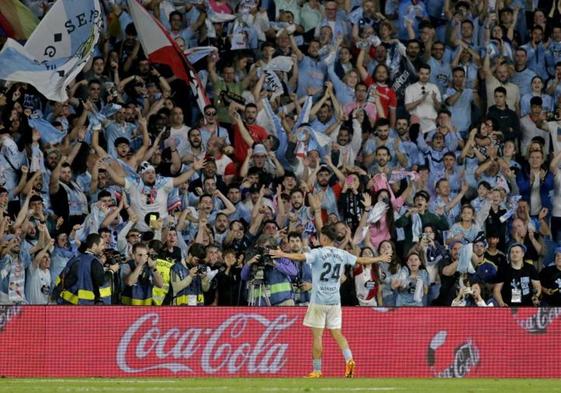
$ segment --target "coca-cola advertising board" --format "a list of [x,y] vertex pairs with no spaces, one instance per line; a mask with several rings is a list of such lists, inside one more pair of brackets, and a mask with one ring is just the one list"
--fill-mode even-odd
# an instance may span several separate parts
[[[1,306],[0,311],[0,375],[15,377],[149,377],[299,377],[311,369],[311,333],[301,324],[306,309],[296,307],[274,308],[140,307]],[[447,308],[411,308],[391,309],[355,307],[343,309],[343,330],[353,351],[359,377],[510,377],[561,378],[561,308],[479,309]],[[343,356],[327,332],[324,337],[323,367],[325,376],[342,376],[344,368]]]

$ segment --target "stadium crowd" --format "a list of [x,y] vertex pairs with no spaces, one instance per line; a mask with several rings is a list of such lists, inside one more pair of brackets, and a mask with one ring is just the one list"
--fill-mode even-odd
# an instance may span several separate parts
[[[47,101],[31,84],[2,82],[0,132],[0,303],[6,304],[285,305],[307,305],[311,288],[310,269],[305,263],[269,258],[268,249],[280,248],[296,254],[318,246],[320,228],[332,224],[338,233],[337,246],[359,256],[378,256],[378,264],[322,274],[340,277],[343,305],[380,306],[516,306],[561,305],[561,0],[385,0],[211,0],[205,1],[145,0],[142,5],[159,20],[182,50],[208,45],[217,48],[193,63],[210,101],[200,111],[191,88],[164,65],[148,61],[142,47],[125,1],[103,0],[107,22],[93,57],[68,88],[68,102]],[[23,0],[41,18],[52,2]],[[65,135],[59,142],[46,137],[53,127]]]

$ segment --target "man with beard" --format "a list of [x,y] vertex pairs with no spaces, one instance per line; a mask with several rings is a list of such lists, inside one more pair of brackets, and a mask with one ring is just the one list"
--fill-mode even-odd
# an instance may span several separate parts
[[405,51],[405,55],[403,55],[403,45],[398,42],[398,50],[400,53],[395,55],[390,68],[392,71],[392,90],[394,90],[396,94],[399,108],[398,115],[402,115],[406,112],[404,106],[405,92],[407,87],[414,83],[417,79],[417,66],[421,64],[420,49],[420,44],[418,40],[408,40]]
[[362,109],[358,109],[353,112],[352,119],[352,139],[351,137],[351,133],[348,126],[342,126],[339,131],[336,143],[331,145],[331,153],[338,155],[337,167],[353,167],[356,159],[361,147],[362,141],[362,128],[361,124],[364,119],[365,113]]
[[327,65],[320,58],[320,43],[317,39],[310,40],[307,51],[307,55],[304,55],[298,47],[294,38],[293,34],[289,34],[293,54],[297,55],[299,73],[298,76],[298,81],[297,96],[300,97],[308,95],[319,97],[319,93],[322,91],[327,72]]
[[420,121],[421,132],[425,133],[437,127],[435,121],[438,115],[437,111],[439,110],[441,103],[441,94],[439,88],[434,84],[429,82],[431,73],[430,65],[423,64],[418,67],[418,73],[419,81],[407,87],[405,91],[405,108],[412,116],[416,116]]
[[[220,212],[228,216],[235,212],[235,207],[220,191],[216,190],[213,195],[209,194],[204,194],[200,196],[198,204],[199,217],[203,216],[207,218],[208,222],[212,225],[215,223],[216,217]],[[220,210],[218,204],[214,202],[216,197],[218,199],[223,203],[224,209]]]
[[167,203],[169,193],[176,187],[188,181],[196,171],[202,169],[205,163],[204,160],[194,162],[192,168],[176,177],[164,177],[157,175],[153,166],[145,161],[140,165],[139,178],[130,176],[125,177],[117,173],[109,166],[103,163],[102,168],[107,170],[114,182],[118,185],[122,186],[130,196],[130,203],[133,210],[139,217],[139,221],[137,224],[138,229],[142,231],[146,231],[150,230],[149,223],[157,218],[164,219],[168,217]]
[[396,122],[395,132],[400,140],[399,145],[401,151],[403,152],[407,159],[407,166],[404,167],[408,170],[416,170],[418,165],[424,165],[425,161],[423,155],[420,151],[416,144],[411,139],[409,131],[409,121],[407,117],[399,117]]
[[99,144],[99,133],[100,129],[97,127],[93,127],[92,146],[100,158],[103,159],[109,155],[117,160],[117,161],[126,173],[130,173],[136,171],[140,162],[144,157],[151,143],[147,128],[147,123],[145,118],[140,118],[138,127],[141,131],[143,136],[142,146],[133,154],[130,147],[131,139],[126,137],[120,136],[113,140],[114,155],[108,154]]
[[546,61],[547,49],[544,45],[543,40],[544,32],[542,27],[538,25],[534,25],[531,30],[530,37],[530,41],[520,47],[526,49],[528,60],[528,68],[535,72],[538,75],[545,81],[549,78]]
[[306,207],[304,204],[305,200],[304,193],[299,189],[294,189],[290,194],[290,210],[287,212],[288,224],[292,224],[296,226],[300,226],[304,229],[309,225],[307,224],[313,223],[314,214],[310,212],[310,208]]
[[135,132],[136,126],[134,123],[130,123],[125,120],[125,112],[126,110],[123,106],[115,115],[114,121],[111,121],[109,125],[106,126],[104,135],[107,143],[107,154],[115,158],[123,156],[117,152],[118,148],[117,144],[115,143],[118,138],[125,138],[130,143],[133,139]]
[[206,154],[206,149],[202,142],[201,132],[198,128],[193,128],[188,131],[188,143],[185,148],[184,152],[181,156],[183,162],[189,165],[193,162],[204,158]]
[[431,68],[430,82],[434,84],[439,88],[441,95],[445,94],[451,79],[451,75],[450,62],[444,57],[445,51],[445,47],[444,43],[440,41],[436,41],[432,46],[431,51],[431,55],[427,62],[427,63]]
[[[316,181],[312,192],[319,194],[321,198],[321,204],[322,218],[323,222],[327,222],[328,214],[334,214],[339,217],[337,202],[342,191],[342,185],[346,177],[328,160],[328,166],[324,165],[320,167],[316,175]],[[332,185],[330,185],[330,181],[332,174],[333,170],[339,181]]]
[[[189,186],[188,188],[189,192],[200,195],[200,191],[209,192],[204,189],[208,190],[205,186],[205,182],[208,180],[213,180],[215,188],[219,190],[223,193],[227,193],[227,187],[223,180],[222,176],[217,174],[217,167],[215,161],[207,157],[204,167],[203,166],[201,173],[198,178],[189,182]],[[210,192],[214,192],[213,188]]]
[[234,213],[229,216],[231,222],[238,220],[243,220],[248,225],[251,221],[251,212],[242,201],[241,196],[240,185],[236,183],[231,185],[228,187],[227,196],[230,201],[236,209]]
[[489,109],[495,102],[494,98],[496,89],[500,86],[506,90],[506,106],[518,113],[520,112],[520,90],[518,86],[510,81],[510,71],[506,62],[499,60],[494,73],[491,70],[489,53],[487,54],[484,59],[482,70],[483,77],[485,80],[487,103],[487,109]]
[[393,169],[393,165],[391,163],[392,156],[388,147],[384,146],[379,146],[375,152],[375,158],[373,164],[369,168],[369,173],[374,174],[383,173],[389,178]]
[[59,276],[56,293],[58,304],[91,305],[99,303],[111,304],[111,289],[106,281],[104,268],[101,261],[106,245],[104,239],[98,234],[90,234],[82,245],[80,252],[77,256],[70,260]]
[[176,147],[181,158],[183,158],[187,154],[189,141],[188,137],[188,133],[190,129],[184,122],[184,116],[183,111],[180,107],[176,106],[171,111],[170,118],[170,122],[169,137],[164,141],[168,146],[172,139],[175,139],[176,143]]
[[466,73],[463,67],[458,66],[453,69],[452,74],[452,86],[447,89],[443,96],[444,101],[451,113],[452,124],[460,135],[464,136],[467,135],[472,122],[471,119],[471,104],[473,103],[479,108],[479,96],[476,90],[466,87],[465,79]]
[[[312,274],[310,265],[301,261],[294,261],[297,270],[297,274],[293,281],[293,294],[295,305],[300,306],[308,305],[310,301],[312,285]],[[287,236],[289,253],[301,254],[304,250],[304,245],[300,233],[296,232],[290,232]]]
[[87,198],[81,187],[73,180],[72,170],[66,156],[62,156],[58,164],[52,173],[50,180],[49,188],[50,198],[54,213],[59,217],[64,218],[64,227],[68,232],[76,224],[81,224],[88,213],[88,203]]
[[41,224],[38,229],[41,233],[41,239],[32,247],[21,247],[22,241],[21,236],[23,235],[22,230],[18,229],[15,235],[9,235],[5,236],[2,242],[3,246],[0,252],[0,304],[20,304],[28,302],[25,290],[26,270],[32,263],[32,255],[50,245],[50,237],[45,225]]
[[221,213],[217,213],[214,225],[214,239],[215,243],[221,246],[227,234],[229,223],[229,219],[227,214]]
[[234,155],[236,162],[243,163],[247,155],[247,151],[255,143],[262,143],[268,136],[268,132],[262,127],[256,124],[257,110],[257,106],[254,104],[246,104],[244,111],[244,122],[238,112],[233,109],[229,112],[233,122],[234,146]]
[[[310,113],[310,117],[313,117],[317,110],[317,115],[315,119],[309,125],[317,132],[328,134],[330,134],[330,131],[334,131],[335,124],[337,120],[334,115],[334,111],[332,105],[328,102],[322,99],[311,109]],[[330,87],[326,91],[326,95],[329,96]],[[305,126],[302,123],[301,126]]]
[[402,167],[408,167],[408,161],[407,157],[401,149],[401,144],[398,138],[390,137],[390,125],[387,119],[382,118],[377,121],[375,127],[374,136],[370,136],[365,145],[363,151],[363,163],[368,168],[374,168],[377,155],[377,149],[382,146],[393,150],[395,154],[393,155],[392,166],[399,164]]
[[460,273],[457,271],[459,260],[459,253],[463,243],[457,241],[450,244],[448,257],[442,259],[438,266],[441,283],[440,293],[437,299],[433,303],[433,305],[444,306],[448,306],[452,304],[452,302],[456,295],[459,284]]
[[522,45],[522,47],[517,48],[514,54],[514,68],[511,80],[515,85],[519,87],[520,91],[520,96],[522,97],[527,94],[532,94],[532,88],[531,84],[532,80],[537,74],[532,69],[528,68],[528,54],[526,49]]

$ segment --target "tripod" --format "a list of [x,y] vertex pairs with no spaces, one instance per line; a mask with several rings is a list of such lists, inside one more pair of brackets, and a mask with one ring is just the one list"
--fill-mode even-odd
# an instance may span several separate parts
[[271,306],[268,290],[266,289],[266,285],[262,279],[254,279],[248,282],[248,288],[249,289],[248,304],[250,306]]

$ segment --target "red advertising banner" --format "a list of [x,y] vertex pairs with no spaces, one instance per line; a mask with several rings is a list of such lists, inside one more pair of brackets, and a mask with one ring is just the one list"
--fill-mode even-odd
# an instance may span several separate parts
[[[299,377],[311,370],[311,334],[301,323],[306,309],[296,307],[274,308],[135,307],[1,306],[0,311],[0,375],[14,377],[130,377],[134,376],[201,377]],[[343,328],[356,360],[358,377],[515,377],[552,378],[561,377],[561,308],[503,309],[494,308],[476,309],[452,308],[392,309],[358,308],[344,308]],[[344,369],[343,357],[327,331],[324,337],[323,369],[326,376],[342,376]]]

